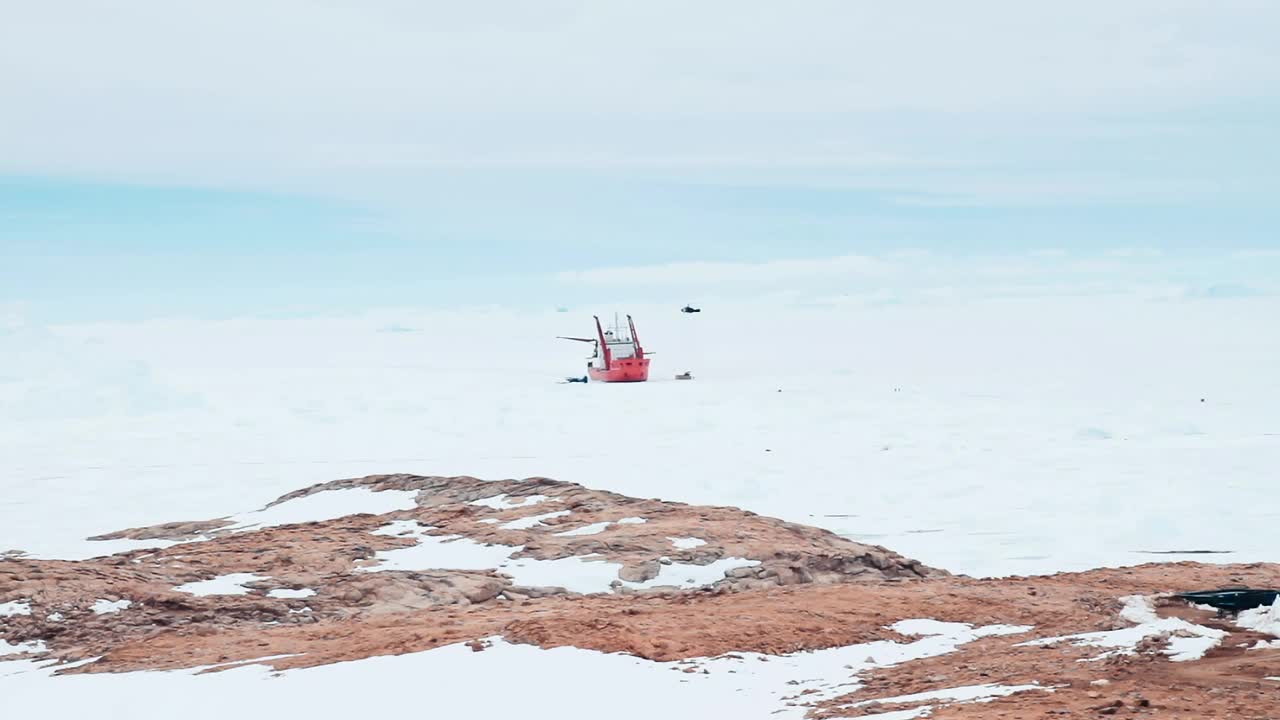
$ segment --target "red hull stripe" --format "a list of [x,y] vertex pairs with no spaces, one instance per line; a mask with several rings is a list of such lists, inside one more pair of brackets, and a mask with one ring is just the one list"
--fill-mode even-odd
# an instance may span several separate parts
[[628,359],[615,361],[610,369],[606,370],[595,368],[589,368],[589,375],[591,379],[600,382],[643,382],[647,380],[650,360],[646,359]]

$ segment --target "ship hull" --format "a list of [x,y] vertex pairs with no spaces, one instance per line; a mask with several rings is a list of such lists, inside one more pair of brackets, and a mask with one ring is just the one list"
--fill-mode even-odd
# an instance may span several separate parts
[[592,367],[587,368],[591,380],[599,382],[647,382],[650,362],[648,358],[630,358],[614,361],[608,370]]

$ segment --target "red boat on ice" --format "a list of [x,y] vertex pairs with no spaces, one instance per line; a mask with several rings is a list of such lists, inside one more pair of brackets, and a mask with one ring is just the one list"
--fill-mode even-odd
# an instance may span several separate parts
[[603,330],[599,318],[594,316],[597,332],[597,338],[559,337],[564,339],[582,342],[590,342],[594,344],[594,352],[587,365],[590,379],[599,382],[642,382],[647,381],[650,361],[638,339],[632,318],[628,314],[626,331],[619,327],[616,320],[613,328],[607,331]]

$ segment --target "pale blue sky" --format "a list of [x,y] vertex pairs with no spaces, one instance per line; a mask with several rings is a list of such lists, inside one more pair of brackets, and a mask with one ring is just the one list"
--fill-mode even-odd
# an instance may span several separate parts
[[[1280,48],[1280,5],[1249,0],[1088,2],[1059,7],[1013,2],[859,4],[842,2],[645,4],[486,0],[464,10],[445,3],[240,1],[208,6],[141,1],[63,5],[56,1],[22,9],[0,31],[0,304],[21,304],[30,316],[65,319],[352,310],[382,305],[518,302],[563,304],[598,298],[702,296],[760,291],[720,280],[745,277],[740,264],[927,251],[934,260],[884,275],[821,272],[823,293],[892,291],[906,286],[959,285],[1016,259],[1037,258],[1024,282],[1102,287],[1180,282],[1190,293],[1229,287],[1268,291],[1277,276],[1271,250],[1280,249]],[[587,282],[584,270],[652,265],[643,282]],[[1084,262],[1101,258],[1109,263],[1104,283]]]

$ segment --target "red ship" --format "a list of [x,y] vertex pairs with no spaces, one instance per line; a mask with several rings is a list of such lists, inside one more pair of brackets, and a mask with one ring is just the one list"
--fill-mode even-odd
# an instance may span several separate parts
[[638,338],[632,318],[628,314],[626,330],[619,328],[616,319],[614,328],[607,331],[603,330],[599,318],[594,316],[597,332],[597,338],[560,337],[563,339],[594,343],[594,352],[587,365],[590,380],[601,382],[643,382],[647,380],[650,362]]

